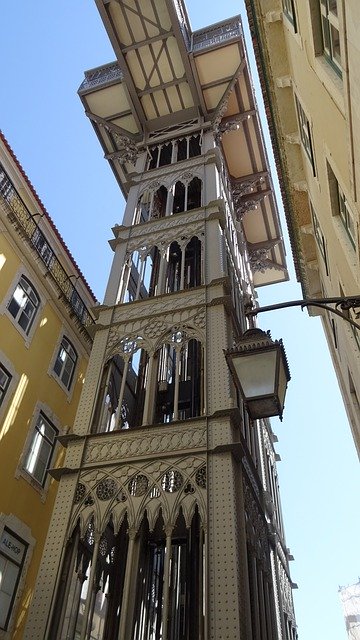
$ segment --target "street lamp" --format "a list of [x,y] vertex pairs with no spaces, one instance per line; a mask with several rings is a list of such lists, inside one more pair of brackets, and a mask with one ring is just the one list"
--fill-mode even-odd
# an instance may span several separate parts
[[[265,332],[258,328],[254,327],[245,331],[234,347],[225,351],[225,357],[235,382],[241,393],[245,407],[252,420],[270,417],[278,415],[282,419],[287,384],[290,379],[290,373],[282,340],[273,342],[269,332]],[[245,310],[245,314],[248,318],[252,318],[260,313],[296,306],[303,308],[313,306],[321,308],[333,313],[349,323],[355,330],[360,330],[360,325],[349,316],[349,309],[360,309],[360,297],[352,297],[304,299],[275,304],[264,307],[256,307],[249,305]]]
[[225,356],[235,382],[240,390],[245,406],[252,420],[279,415],[282,420],[286,389],[290,376],[288,365],[282,341],[273,341],[269,332],[265,332],[258,328],[251,328],[245,332],[234,348],[225,352]]

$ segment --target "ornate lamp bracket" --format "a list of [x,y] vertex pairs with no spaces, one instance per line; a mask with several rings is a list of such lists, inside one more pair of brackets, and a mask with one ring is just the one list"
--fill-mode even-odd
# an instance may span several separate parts
[[[264,312],[298,306],[303,310],[306,307],[311,307],[311,306],[323,309],[336,315],[350,324],[351,326],[360,331],[360,324],[356,322],[346,313],[350,310],[360,309],[360,296],[353,296],[349,297],[321,298],[295,300],[256,308],[249,305],[245,309],[245,316],[252,317]],[[358,311],[355,316],[358,320],[360,313]]]

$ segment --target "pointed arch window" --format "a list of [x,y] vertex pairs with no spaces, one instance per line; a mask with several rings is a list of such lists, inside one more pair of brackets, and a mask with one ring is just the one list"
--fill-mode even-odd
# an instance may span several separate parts
[[124,637],[125,631],[138,640],[178,640],[203,637],[205,624],[204,613],[204,533],[198,510],[196,506],[190,524],[186,523],[181,509],[171,531],[164,532],[164,521],[160,513],[151,532],[146,514],[135,541],[129,533],[129,524],[126,515],[117,534],[111,518],[102,535],[96,535],[94,519],[90,520],[83,538],[78,524],[66,548],[62,574],[64,578],[60,583],[50,629],[50,636],[57,640],[64,638],[71,640],[87,636],[93,640],[110,640]]
[[184,288],[187,289],[201,285],[201,242],[195,235],[187,245],[185,249],[184,281]]
[[167,293],[179,291],[181,287],[181,274],[182,252],[180,247],[177,242],[172,242],[168,250],[168,261],[167,265],[166,282],[165,290]]
[[166,214],[167,201],[168,197],[168,192],[165,186],[161,185],[156,190],[150,189],[146,190],[140,197],[138,203],[134,219],[134,224],[141,224],[150,220],[164,217]]
[[160,348],[157,354],[158,365],[157,372],[157,386],[155,398],[155,422],[166,423],[178,420],[186,420],[201,415],[202,409],[202,352],[201,343],[195,339],[188,339],[183,331],[175,331],[171,336],[169,341]]
[[124,265],[119,290],[119,295],[118,302],[129,302],[158,295],[160,270],[161,261],[159,249],[155,246],[149,250],[145,247],[140,248],[140,251],[135,250],[129,257]]
[[[82,538],[79,523],[67,545],[63,570],[67,579],[61,581],[57,596],[58,605],[55,609],[51,627],[51,637],[58,639],[65,638],[76,640],[86,628],[91,630],[91,640],[109,640],[118,636],[122,604],[128,539],[126,533],[128,526],[126,516],[118,533],[115,534],[112,519],[108,524],[98,540],[96,540],[94,519],[91,519]],[[88,588],[93,584],[93,589]]]
[[175,185],[173,203],[173,214],[184,212],[200,207],[202,199],[202,181],[195,176],[187,183],[183,183],[182,181],[178,181]]
[[147,381],[149,373],[149,357],[145,349],[141,348],[141,338],[137,340],[123,340],[118,354],[114,355],[106,364],[103,371],[94,414],[92,428],[92,432],[107,432],[122,429],[127,429],[142,425],[144,411]]

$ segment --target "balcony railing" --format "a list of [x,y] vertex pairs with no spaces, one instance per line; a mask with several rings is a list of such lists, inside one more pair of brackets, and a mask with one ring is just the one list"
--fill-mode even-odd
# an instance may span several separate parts
[[0,198],[5,202],[10,213],[10,218],[17,226],[23,236],[28,243],[36,252],[46,267],[71,310],[89,335],[89,327],[95,323],[85,303],[70,280],[71,276],[67,273],[56,256],[54,251],[18,193],[2,166],[0,164]]
[[81,85],[80,84],[79,93],[91,90],[99,87],[103,85],[106,85],[115,81],[120,82],[123,78],[123,73],[119,67],[117,62],[113,62],[102,66],[85,72],[85,78]]
[[180,26],[181,31],[183,36],[186,47],[189,51],[191,42],[190,37],[190,26],[188,22],[184,6],[182,0],[173,0],[175,8],[178,18]]
[[195,52],[222,44],[231,40],[238,40],[242,35],[241,22],[237,19],[233,19],[203,30],[195,32],[193,35],[192,46],[192,51]]

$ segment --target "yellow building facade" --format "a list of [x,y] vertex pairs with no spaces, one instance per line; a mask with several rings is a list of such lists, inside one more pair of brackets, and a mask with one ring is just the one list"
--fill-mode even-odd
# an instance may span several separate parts
[[46,211],[4,137],[0,131],[0,474],[2,490],[0,496],[0,639],[21,638],[56,493],[57,483],[46,471],[61,464],[58,437],[66,433],[73,421],[84,380],[92,340],[90,336],[93,319],[88,307],[95,304],[94,297]]
[[[360,44],[358,34],[360,19],[360,4],[355,0],[246,0],[247,8],[277,164],[280,173],[285,209],[298,277],[305,298],[359,296],[359,238],[358,234],[360,162],[359,150],[360,122],[359,90],[360,82]],[[356,445],[360,452],[360,336],[357,330],[334,315],[323,312],[322,320]],[[348,312],[355,320],[356,307]],[[310,313],[320,313],[314,307]]]

